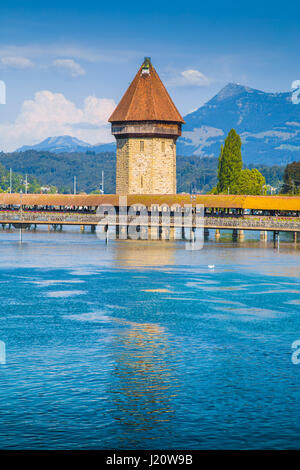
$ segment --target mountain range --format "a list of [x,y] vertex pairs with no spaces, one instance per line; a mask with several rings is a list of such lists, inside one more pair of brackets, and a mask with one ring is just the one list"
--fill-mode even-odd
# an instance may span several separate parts
[[177,153],[185,155],[218,156],[220,151],[220,146],[231,128],[235,129],[242,138],[243,145],[242,149],[243,161],[247,164],[253,164],[282,165],[292,161],[300,159],[300,106],[292,103],[292,92],[280,93],[269,93],[236,84],[230,83],[213,98],[197,110],[185,116],[185,124],[182,136],[178,142]]
[[[241,136],[243,145],[242,149],[243,160],[246,164],[283,165],[292,161],[300,160],[300,105],[293,104],[292,97],[292,92],[269,93],[233,83],[229,83],[215,96],[200,108],[184,117],[185,123],[182,134],[177,143],[177,154],[185,156],[215,157],[219,155],[221,145],[224,141],[230,129],[234,128]],[[57,137],[50,137],[37,145],[20,147],[17,151],[21,152],[29,149],[44,150],[57,153],[66,152],[93,152],[97,153],[115,151],[115,143],[92,145],[70,136],[61,136]]]
[[61,136],[49,137],[37,144],[33,145],[25,145],[21,147],[16,150],[18,152],[24,152],[28,150],[45,151],[54,153],[77,152],[85,152],[89,151],[97,153],[107,152],[111,151],[115,151],[116,146],[115,143],[92,145],[79,139],[78,138],[66,135]]

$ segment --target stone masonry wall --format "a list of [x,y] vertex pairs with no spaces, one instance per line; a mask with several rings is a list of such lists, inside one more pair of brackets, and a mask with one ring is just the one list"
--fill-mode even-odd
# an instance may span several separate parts
[[[117,139],[117,161],[116,194],[176,194],[176,146],[175,139],[159,137],[135,138],[131,138]],[[141,140],[143,143],[143,149],[141,146]]]

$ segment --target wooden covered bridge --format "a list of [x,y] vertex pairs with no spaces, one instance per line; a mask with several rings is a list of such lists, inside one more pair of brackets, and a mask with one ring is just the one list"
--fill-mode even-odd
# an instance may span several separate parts
[[208,229],[215,229],[216,237],[218,237],[221,229],[231,229],[237,238],[242,238],[245,230],[261,231],[261,238],[265,238],[268,231],[273,231],[275,236],[279,231],[294,232],[295,241],[297,232],[300,232],[300,197],[225,195],[193,195],[187,194],[165,195],[130,195],[126,196],[112,195],[90,195],[36,194],[0,193],[0,224],[4,227],[27,228],[39,225],[48,225],[49,229],[61,228],[65,225],[79,225],[83,231],[86,226],[90,226],[93,231],[99,224],[106,228],[109,223],[115,225],[118,232],[118,227],[134,223],[138,215],[138,225],[145,228],[158,227],[161,238],[171,238],[165,230],[168,224],[170,229],[181,227],[189,228],[193,231],[201,224],[207,235]]

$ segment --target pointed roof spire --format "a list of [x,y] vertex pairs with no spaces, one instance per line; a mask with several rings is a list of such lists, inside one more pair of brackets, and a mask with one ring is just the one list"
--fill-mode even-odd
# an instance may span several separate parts
[[162,121],[184,123],[184,121],[174,104],[151,62],[150,57],[145,57],[144,61],[123,97],[108,121],[111,122],[137,121]]

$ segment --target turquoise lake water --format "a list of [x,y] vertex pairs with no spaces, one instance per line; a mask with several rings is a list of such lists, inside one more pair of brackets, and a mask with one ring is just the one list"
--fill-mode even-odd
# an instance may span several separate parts
[[24,242],[20,247],[17,232],[0,231],[0,295],[1,299],[0,338],[6,344],[6,364],[0,364],[0,449],[283,449],[300,448],[300,365],[293,365],[291,344],[300,338],[300,244],[296,247],[283,236],[279,250],[252,239],[239,244],[225,237],[217,244],[212,237],[200,251],[186,251],[182,242],[113,241],[106,246],[91,233],[79,234],[78,229],[59,233],[41,231],[24,233]]

